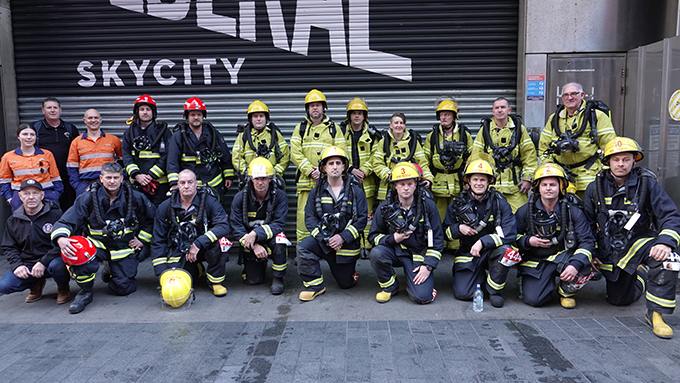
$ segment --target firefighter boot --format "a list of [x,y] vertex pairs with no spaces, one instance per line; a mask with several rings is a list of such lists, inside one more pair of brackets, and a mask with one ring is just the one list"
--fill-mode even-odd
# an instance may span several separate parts
[[388,302],[391,298],[393,296],[397,294],[398,290],[396,290],[392,292],[389,292],[384,290],[376,294],[376,301],[379,303],[384,303]]
[[69,307],[69,312],[72,314],[76,314],[82,312],[85,308],[86,305],[90,304],[93,300],[93,293],[91,290],[87,291],[81,289],[76,296],[74,300]]
[[302,291],[299,295],[299,299],[302,301],[311,301],[316,297],[321,294],[325,293],[326,289],[324,286],[322,289],[318,291],[312,290],[306,290]]
[[71,298],[70,293],[70,287],[71,286],[67,285],[64,287],[58,287],[58,294],[56,299],[56,303],[59,305],[64,304],[70,301]]
[[498,308],[500,308],[504,306],[504,298],[500,295],[490,295],[490,301],[492,306]]
[[272,284],[270,290],[273,295],[279,295],[283,293],[284,289],[284,283],[283,278],[279,277],[273,277],[272,282]]
[[647,323],[653,328],[653,332],[656,336],[661,338],[668,339],[672,338],[673,334],[672,328],[667,325],[662,318],[662,314],[648,309],[645,316]]
[[39,278],[36,283],[30,290],[30,291],[29,295],[25,298],[25,302],[28,303],[32,303],[37,301],[41,299],[42,297],[43,289],[45,285],[46,281],[45,278]]
[[575,307],[576,303],[575,299],[570,297],[560,297],[560,303],[563,308],[568,309],[572,309]]
[[225,287],[218,283],[219,284],[213,284],[209,286],[213,292],[213,294],[217,297],[223,297],[227,295],[227,290]]

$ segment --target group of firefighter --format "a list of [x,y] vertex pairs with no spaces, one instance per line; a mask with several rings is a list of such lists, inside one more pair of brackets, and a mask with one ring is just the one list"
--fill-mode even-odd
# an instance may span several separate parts
[[[536,144],[504,98],[494,100],[491,118],[483,118],[475,140],[459,119],[457,102],[447,97],[436,104],[436,123],[424,141],[416,131],[407,129],[405,114],[393,113],[388,130],[381,130],[369,123],[367,104],[359,97],[348,102],[345,120],[336,124],[327,114],[326,96],[315,88],[305,96],[305,118],[294,129],[288,145],[263,101],[254,101],[247,109],[248,120],[230,150],[219,131],[208,121],[206,105],[193,96],[184,103],[184,120],[173,128],[157,120],[156,102],[146,94],[137,99],[122,142],[98,129],[102,118],[94,108],[85,113],[86,132],[81,135],[73,125],[61,120],[58,100],[49,97],[43,104],[44,121],[22,125],[17,134],[22,147],[5,155],[0,166],[0,185],[13,210],[1,245],[12,269],[0,279],[0,294],[31,289],[26,302],[39,300],[48,275],[56,281],[58,304],[71,302],[69,280],[74,277],[80,289],[68,310],[75,315],[91,303],[97,271],[114,294],[127,295],[135,291],[138,263],[148,257],[160,282],[162,301],[174,308],[191,304],[195,281],[205,279],[214,296],[224,296],[227,253],[232,244],[227,237],[238,242],[238,259],[245,284],[263,284],[271,258],[271,294],[283,294],[290,242],[284,233],[289,208],[284,174],[291,160],[295,166],[297,209],[295,262],[304,286],[298,299],[309,302],[327,291],[320,260],[325,260],[340,289],[352,288],[357,282],[356,262],[368,257],[380,287],[375,300],[385,304],[400,290],[395,267],[403,267],[407,294],[414,302],[426,304],[435,300],[434,273],[445,250],[453,256],[453,292],[456,299],[470,301],[480,285],[494,308],[504,306],[503,292],[510,268],[518,269],[518,294],[527,305],[542,306],[556,290],[563,308],[575,308],[575,295],[593,276],[606,278],[606,300],[613,305],[629,305],[645,294],[647,321],[657,336],[670,339],[674,331],[663,321],[662,314],[673,314],[680,259],[674,251],[680,244],[680,213],[651,171],[635,164],[643,158],[643,150],[633,138],[617,137],[604,104],[586,99],[580,83],[563,85],[562,103],[549,118]],[[53,138],[68,146],[68,182],[48,169],[59,167],[59,158],[47,149]],[[70,183],[77,197],[74,202],[58,198]],[[236,180],[240,189],[232,199],[225,193]]]

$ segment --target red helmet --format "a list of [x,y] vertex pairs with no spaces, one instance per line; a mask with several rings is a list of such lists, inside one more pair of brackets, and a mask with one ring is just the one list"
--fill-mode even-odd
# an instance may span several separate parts
[[133,109],[133,114],[135,118],[138,118],[138,110],[141,105],[148,105],[152,109],[153,113],[153,118],[156,119],[157,115],[157,108],[155,100],[147,94],[138,97],[135,101]]
[[200,99],[196,97],[192,97],[187,100],[184,104],[184,118],[186,119],[188,115],[189,112],[192,111],[199,110],[203,112],[204,119],[206,116],[207,118],[207,110],[203,101]]
[[68,239],[78,241],[76,242],[71,242],[71,244],[76,250],[75,256],[69,256],[63,253],[61,254],[64,262],[70,266],[76,266],[85,264],[91,261],[94,257],[97,249],[90,240],[84,237],[80,236],[73,236]]

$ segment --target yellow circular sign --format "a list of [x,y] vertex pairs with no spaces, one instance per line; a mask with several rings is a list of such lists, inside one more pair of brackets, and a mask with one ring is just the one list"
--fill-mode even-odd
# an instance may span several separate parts
[[676,90],[672,95],[669,100],[668,108],[670,117],[674,120],[676,121],[680,121],[680,90]]

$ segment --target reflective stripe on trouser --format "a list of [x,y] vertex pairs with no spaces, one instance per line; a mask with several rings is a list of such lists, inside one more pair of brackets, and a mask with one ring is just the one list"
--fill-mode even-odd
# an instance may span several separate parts
[[641,272],[637,271],[632,274],[629,274],[615,266],[614,269],[619,272],[614,281],[613,277],[616,273],[612,274],[608,273],[603,273],[606,279],[607,287],[607,301],[611,304],[619,306],[627,306],[638,300],[644,294],[646,301],[646,307],[650,310],[664,314],[672,314],[675,307],[675,292],[678,276],[678,272],[663,269],[663,263],[648,257],[648,253],[652,246],[651,241],[648,245],[643,247],[640,251],[644,251],[643,263],[650,267],[648,272]]
[[337,263],[336,258],[336,251],[331,251],[326,254],[314,237],[307,237],[302,242],[297,244],[297,252],[298,272],[303,282],[305,289],[319,291],[324,288],[325,284],[321,270],[320,263],[322,259],[327,261],[332,274],[340,288],[346,289],[352,287],[356,284],[354,277],[356,261],[352,261],[347,263]]
[[[434,197],[434,201],[436,205],[442,222],[444,220],[448,206],[452,201],[454,197]],[[450,241],[445,239],[445,249],[458,249],[460,245],[460,240],[454,240]]]
[[567,297],[572,297],[575,293],[575,286],[579,277],[587,275],[591,272],[590,267],[584,267],[571,282],[559,281],[556,285],[556,276],[558,279],[560,274],[557,269],[558,264],[543,261],[539,263],[538,268],[542,269],[539,276],[535,274],[531,275],[526,273],[522,273],[522,288],[523,300],[526,304],[536,307],[546,304],[551,300],[553,291],[557,289],[560,296]]
[[302,240],[310,236],[310,232],[307,229],[305,223],[305,207],[311,191],[298,191],[297,200],[296,223],[296,240],[298,244],[302,242]]
[[214,242],[205,249],[201,249],[197,256],[197,262],[201,262],[206,261],[208,265],[206,271],[208,283],[213,284],[221,283],[225,280],[227,256],[226,253],[222,252],[218,242]]
[[[268,259],[272,259],[272,277],[285,277],[287,265],[287,249],[285,244],[276,244],[275,237],[267,243],[259,243],[269,249],[269,253],[268,258],[256,258],[253,253],[249,251],[245,251],[243,255],[243,276],[246,283],[253,285],[263,283],[265,279],[265,274],[268,263]],[[243,251],[243,247],[239,250]]]
[[402,267],[406,278],[407,288],[407,292],[411,300],[418,303],[429,303],[433,301],[434,277],[434,271],[430,275],[422,284],[416,286],[413,280],[416,274],[412,272],[415,267],[412,258],[408,257],[397,257],[394,248],[382,245],[379,245],[371,249],[370,256],[371,266],[376,274],[380,288],[391,293],[398,289],[398,284],[394,267]]
[[[486,291],[492,295],[501,295],[506,281],[509,268],[497,262],[506,252],[509,246],[504,245],[496,249],[483,251],[480,257],[473,257],[470,253],[458,255],[454,258],[453,273],[453,287],[454,295],[457,299],[464,300],[471,300],[473,296],[477,284],[483,285],[486,281]],[[489,270],[488,277],[486,272],[487,268]]]

